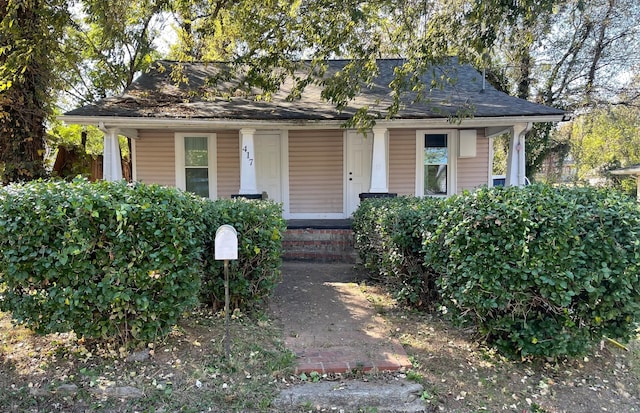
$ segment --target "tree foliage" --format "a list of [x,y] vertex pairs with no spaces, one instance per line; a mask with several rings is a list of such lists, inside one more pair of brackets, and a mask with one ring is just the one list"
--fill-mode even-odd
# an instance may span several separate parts
[[172,45],[168,57],[179,61],[211,61],[228,60],[237,46],[237,41],[240,37],[240,22],[233,19],[228,9],[229,1],[206,0],[208,1],[175,0],[170,7],[175,20],[176,40]]
[[[561,0],[553,8],[528,21],[523,19],[517,20],[499,32],[500,40],[491,51],[489,67],[500,77],[508,79],[505,90],[520,97],[582,114],[609,103],[632,105],[639,95],[638,83],[633,81],[638,72],[640,57],[635,51],[640,47],[640,6],[635,0]],[[527,175],[532,176],[550,156],[561,161],[568,152],[569,141],[548,125],[536,128],[527,135]]]
[[640,164],[640,112],[638,108],[623,106],[608,106],[596,110],[587,115],[581,116],[562,132],[571,140],[573,158],[576,164],[578,179],[583,181],[592,178],[604,178],[607,183],[621,188],[630,192],[634,192],[636,188],[634,179],[614,177],[609,173],[610,170],[633,165]]
[[[257,3],[250,1],[231,2],[217,1],[214,13],[208,15],[209,39],[236,39],[230,58],[246,71],[246,88],[257,87],[262,91],[261,96],[268,99],[289,78],[295,79],[290,96],[293,100],[311,83],[320,83],[324,88],[322,96],[341,110],[359,93],[368,86],[377,74],[376,57],[404,57],[406,63],[396,70],[396,79],[391,85],[396,100],[386,113],[368,114],[365,107],[358,115],[366,126],[370,126],[371,116],[393,116],[399,108],[400,97],[407,92],[413,93],[416,99],[423,99],[426,91],[433,85],[420,85],[419,78],[433,63],[454,54],[466,60],[476,60],[497,40],[496,33],[505,20],[524,18],[529,19],[540,11],[550,9],[555,0],[528,0],[515,2],[489,1],[480,2],[460,1],[453,2],[405,0],[347,0],[339,3],[322,1],[298,1],[290,2],[269,1]],[[336,58],[352,59],[342,71],[327,79],[325,60]],[[185,1],[181,2],[204,5],[211,11],[211,1]],[[211,19],[218,19],[218,26],[211,25]],[[302,59],[308,60],[310,64],[302,66]],[[234,25],[224,24],[226,19]]]
[[[180,60],[209,59],[227,59],[248,70],[243,87],[260,90],[259,97],[267,99],[281,87],[286,79],[294,77],[290,98],[295,99],[311,82],[323,86],[322,97],[341,110],[377,76],[375,59],[381,57],[405,57],[405,65],[397,70],[393,88],[396,103],[385,113],[371,115],[364,107],[356,116],[358,126],[370,126],[375,117],[394,115],[399,108],[400,95],[412,92],[417,100],[433,85],[419,85],[419,77],[430,65],[442,58],[455,54],[467,60],[482,61],[486,53],[500,38],[505,22],[530,22],[542,13],[548,13],[559,0],[482,1],[458,0],[452,2],[408,0],[346,0],[342,2],[302,0],[287,2],[272,0],[257,2],[250,0],[119,0],[107,2],[96,0],[65,1],[61,0],[16,2],[4,0],[0,4],[3,14],[2,47],[2,102],[30,102],[31,108],[17,112],[32,115],[28,127],[7,104],[3,104],[4,139],[3,150],[15,154],[4,158],[6,182],[42,175],[44,122],[52,112],[51,104],[62,91],[67,92],[67,102],[83,103],[120,92],[157,56],[155,39],[168,15],[174,17],[178,38],[169,55]],[[324,60],[334,58],[352,59],[341,72],[326,80]],[[303,75],[298,75],[303,58],[310,62]],[[21,157],[28,153],[27,164]],[[12,175],[12,170],[23,171]]]
[[[547,104],[559,103],[571,108],[593,107],[618,101],[623,97],[623,92],[632,86],[630,75],[635,72],[640,61],[637,51],[640,46],[640,4],[634,0],[574,0],[566,2],[553,17],[553,23],[548,33],[538,41],[536,50],[541,64],[537,66],[535,74],[539,77],[540,83],[538,87],[541,101]],[[629,103],[625,98],[622,103]]]
[[159,35],[162,24],[159,14],[167,5],[166,0],[119,0],[106,2],[98,0],[83,0],[81,9],[75,11],[65,33],[63,53],[59,58],[59,77],[64,82],[62,86],[71,104],[86,104],[114,94],[120,93],[131,84],[137,74],[147,69],[152,62],[160,56],[156,49],[154,42]]
[[33,0],[18,1],[0,0],[0,113],[0,165],[2,169],[2,183],[35,179],[46,175],[44,163],[45,147],[45,122],[51,110],[52,97],[54,83],[53,70],[49,60],[50,54],[58,49],[58,41],[68,17],[66,0],[55,0],[44,2]]

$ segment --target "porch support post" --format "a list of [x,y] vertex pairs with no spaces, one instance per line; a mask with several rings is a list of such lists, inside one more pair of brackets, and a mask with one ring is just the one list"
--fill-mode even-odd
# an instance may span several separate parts
[[241,145],[240,160],[240,186],[239,195],[256,195],[258,191],[257,189],[256,168],[255,162],[254,137],[255,129],[241,129],[240,132]]
[[511,136],[509,147],[506,178],[505,186],[525,186],[525,134],[532,128],[532,123],[514,124]]
[[388,167],[387,162],[387,128],[373,128],[373,136],[372,157],[371,170],[370,193],[388,193],[388,178],[387,171]]
[[103,169],[103,180],[108,181],[117,181],[123,179],[122,170],[121,157],[119,144],[118,133],[118,129],[105,129],[100,127],[104,134]]

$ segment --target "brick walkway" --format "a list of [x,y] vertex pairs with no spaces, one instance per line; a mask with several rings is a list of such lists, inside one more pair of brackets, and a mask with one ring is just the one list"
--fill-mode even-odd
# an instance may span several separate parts
[[285,262],[283,266],[283,281],[278,287],[271,305],[272,313],[282,322],[285,335],[285,344],[298,356],[296,374],[315,371],[319,373],[344,373],[350,371],[391,371],[412,367],[407,355],[398,340],[391,336],[384,319],[377,314],[367,300],[357,282],[358,275],[351,264],[338,264]]
[[305,373],[309,373],[313,371],[320,373],[344,373],[352,371],[394,371],[412,367],[406,353],[400,344],[394,344],[394,352],[382,351],[376,354],[365,354],[357,348],[349,347],[333,347],[322,349],[316,349],[310,348],[296,351],[296,355],[298,356],[296,370],[296,374]]

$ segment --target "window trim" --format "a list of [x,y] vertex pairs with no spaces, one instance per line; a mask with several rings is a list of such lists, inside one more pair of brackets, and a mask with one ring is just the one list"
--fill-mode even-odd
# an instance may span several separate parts
[[202,133],[198,132],[194,133],[183,132],[179,132],[175,134],[175,166],[176,188],[186,191],[186,179],[185,150],[184,146],[186,137],[206,137],[207,139],[209,182],[209,199],[217,199],[217,142],[215,133]]
[[[457,189],[457,164],[458,136],[458,130],[452,129],[421,129],[416,131],[416,185],[415,190],[416,196],[422,196],[441,197],[450,196],[456,193]],[[426,134],[443,134],[447,135],[447,149],[448,153],[447,162],[447,191],[446,195],[425,195],[424,190],[424,160],[425,138]]]

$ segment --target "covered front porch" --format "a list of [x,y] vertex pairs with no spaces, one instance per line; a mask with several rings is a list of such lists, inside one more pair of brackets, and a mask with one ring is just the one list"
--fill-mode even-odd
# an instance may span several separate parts
[[[282,203],[285,219],[347,219],[354,212],[363,196],[413,195],[418,196],[430,195],[447,196],[484,185],[491,185],[492,154],[489,143],[493,137],[506,133],[511,135],[506,180],[508,185],[522,185],[525,179],[524,172],[525,134],[532,127],[530,123],[508,123],[502,126],[484,126],[491,123],[475,120],[463,124],[464,128],[420,128],[415,124],[402,124],[392,128],[390,122],[365,134],[352,130],[328,129],[258,129],[240,128],[203,131],[204,125],[198,130],[173,132],[100,126],[104,133],[105,160],[103,167],[105,180],[122,179],[117,135],[124,135],[132,141],[133,180],[171,185],[189,191],[189,165],[185,164],[185,157],[192,148],[186,147],[186,140],[196,137],[204,142],[202,150],[208,153],[209,163],[201,168],[208,169],[206,195],[212,199],[239,196],[251,198],[268,198]],[[435,140],[445,147],[428,147]],[[429,158],[435,153],[440,157],[435,161]],[[202,188],[202,184],[191,183],[191,187]],[[439,175],[433,180],[431,173]],[[439,178],[444,169],[444,179]]]

